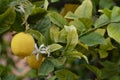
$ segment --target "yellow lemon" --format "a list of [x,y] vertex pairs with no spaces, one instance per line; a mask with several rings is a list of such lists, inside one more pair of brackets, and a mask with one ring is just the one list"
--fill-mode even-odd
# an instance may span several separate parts
[[27,62],[30,67],[36,69],[38,69],[40,66],[44,58],[43,59],[42,55],[39,56],[39,60],[36,60],[36,55],[32,54],[34,55],[28,56],[26,58]]
[[31,55],[32,51],[33,53],[35,43],[33,38],[32,35],[28,34],[30,33],[21,32],[17,34],[12,38],[11,45],[11,49],[14,54],[20,57],[23,57]]

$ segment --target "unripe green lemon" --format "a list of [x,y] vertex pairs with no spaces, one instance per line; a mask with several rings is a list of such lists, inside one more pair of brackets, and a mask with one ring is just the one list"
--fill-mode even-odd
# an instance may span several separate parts
[[33,53],[35,43],[33,38],[32,35],[28,34],[30,33],[21,32],[17,34],[12,38],[11,45],[11,49],[13,53],[14,54],[20,57],[23,57],[31,55],[32,51]]
[[37,62],[36,57],[36,55],[32,54],[34,55],[28,56],[26,58],[27,62],[30,67],[36,69],[38,69],[42,63],[42,62],[44,58],[43,59],[42,55],[39,56],[39,60]]

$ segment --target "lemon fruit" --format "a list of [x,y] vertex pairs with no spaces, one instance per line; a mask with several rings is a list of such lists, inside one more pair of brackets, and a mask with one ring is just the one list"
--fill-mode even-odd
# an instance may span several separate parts
[[28,34],[30,33],[21,32],[17,34],[12,38],[11,45],[11,49],[13,53],[14,54],[20,57],[23,57],[31,55],[32,51],[33,53],[35,43],[33,38],[32,35]]
[[26,57],[26,60],[28,64],[31,68],[38,69],[40,66],[44,58],[43,59],[42,55],[39,56],[39,60],[36,60],[36,55],[34,53],[33,55],[29,56]]

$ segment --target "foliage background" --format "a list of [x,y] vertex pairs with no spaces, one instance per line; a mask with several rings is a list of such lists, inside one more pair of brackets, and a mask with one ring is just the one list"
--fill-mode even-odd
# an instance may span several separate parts
[[[47,0],[0,0],[0,80],[21,80],[25,79],[32,80],[56,80],[54,79],[63,80],[116,80],[120,80],[120,43],[120,6],[120,0],[49,0],[49,5]],[[11,53],[10,48],[10,41],[13,35],[18,32],[25,31],[29,23],[30,30],[28,32],[35,35],[34,37],[38,45],[41,45],[43,43],[50,46],[51,55],[52,57],[46,59],[38,70],[35,70],[28,67],[29,66],[25,67],[21,70],[16,65],[21,59],[17,58],[17,60],[14,59],[16,56]],[[22,73],[25,75],[17,75],[13,73],[13,69],[17,69],[17,71],[26,71],[24,70],[29,69],[27,73]],[[24,10],[20,9],[21,4]],[[6,35],[10,36],[6,40]],[[2,62],[5,61],[5,64]],[[26,63],[22,63],[26,65]]]

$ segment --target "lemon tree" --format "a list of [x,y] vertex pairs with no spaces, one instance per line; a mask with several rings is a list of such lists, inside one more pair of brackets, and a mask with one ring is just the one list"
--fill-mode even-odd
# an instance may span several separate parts
[[[0,80],[23,80],[27,78],[37,80],[120,80],[120,44],[120,7],[119,0],[61,0],[0,0]],[[26,64],[30,67],[30,71],[22,76],[23,75],[16,76],[11,69],[16,68],[16,61],[10,57],[13,56],[17,56],[21,60],[26,57]],[[6,35],[7,31],[13,34],[8,37],[13,39],[11,40],[4,40],[7,38]],[[19,71],[26,70],[24,69],[16,69]]]

